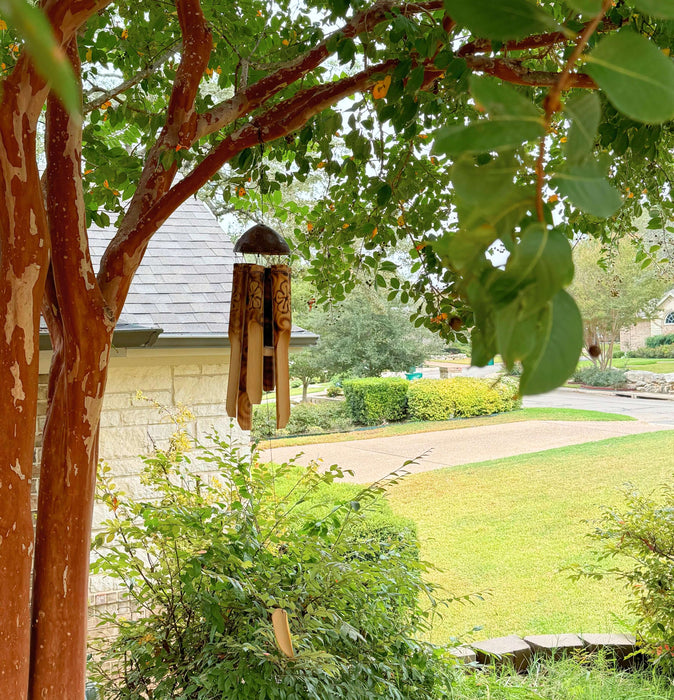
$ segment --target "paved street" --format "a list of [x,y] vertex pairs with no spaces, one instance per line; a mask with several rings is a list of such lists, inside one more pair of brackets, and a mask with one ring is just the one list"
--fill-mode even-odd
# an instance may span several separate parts
[[644,398],[633,398],[629,396],[617,396],[613,393],[600,391],[564,388],[555,390],[549,393],[525,398],[523,403],[525,407],[550,407],[584,409],[595,410],[622,414],[663,427],[674,427],[674,396],[670,399]]

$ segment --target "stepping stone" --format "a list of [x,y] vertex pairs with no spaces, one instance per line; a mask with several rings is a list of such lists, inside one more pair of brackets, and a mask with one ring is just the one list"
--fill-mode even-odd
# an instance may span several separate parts
[[590,634],[580,634],[580,636],[588,652],[595,653],[601,650],[613,657],[615,657],[621,666],[628,666],[634,663],[634,659],[626,659],[626,657],[637,650],[636,642],[636,638],[632,635],[613,633]]
[[475,663],[477,659],[476,651],[466,646],[458,646],[456,647],[452,647],[448,649],[448,653],[460,663],[464,664]]
[[524,641],[530,646],[534,653],[543,656],[558,659],[573,650],[582,649],[584,644],[580,637],[574,634],[549,634],[547,635],[532,635],[524,637]]
[[478,642],[472,643],[471,647],[475,650],[478,662],[485,664],[503,665],[510,664],[514,667],[516,671],[522,671],[526,669],[531,658],[532,654],[532,649],[524,640],[514,634],[509,636],[494,638]]

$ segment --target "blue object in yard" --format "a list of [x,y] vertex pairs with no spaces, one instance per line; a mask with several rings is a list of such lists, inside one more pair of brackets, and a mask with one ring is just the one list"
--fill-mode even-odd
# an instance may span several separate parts
[[488,361],[487,366],[493,366],[494,364],[494,360],[493,358]]
[[406,378],[409,380],[421,379],[424,375],[420,372],[408,372],[410,373],[406,373]]

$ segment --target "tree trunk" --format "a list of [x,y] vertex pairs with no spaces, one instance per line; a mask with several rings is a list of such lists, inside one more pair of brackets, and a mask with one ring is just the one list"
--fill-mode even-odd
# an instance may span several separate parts
[[110,333],[94,326],[85,347],[70,340],[55,349],[50,375],[49,399],[43,440],[36,533],[32,617],[30,699],[84,698],[85,686],[89,553],[98,456],[99,424],[110,350]]
[[303,379],[302,390],[302,402],[306,402],[308,398],[308,393],[309,379]]

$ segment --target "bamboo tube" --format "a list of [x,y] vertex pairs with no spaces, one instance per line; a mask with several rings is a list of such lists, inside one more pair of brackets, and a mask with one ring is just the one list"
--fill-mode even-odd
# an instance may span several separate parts
[[280,429],[286,426],[290,416],[289,348],[292,327],[290,277],[290,267],[286,265],[272,265],[271,269],[274,334],[274,353],[275,363],[277,428]]
[[260,265],[250,265],[248,276],[248,293],[246,313],[248,359],[247,366],[246,391],[250,404],[258,404],[262,402],[263,383],[264,318],[264,267]]
[[228,332],[231,350],[226,405],[227,414],[231,417],[237,417],[237,407],[241,366],[242,344],[242,334],[247,293],[247,265],[240,263],[235,263],[233,269],[232,291]]

